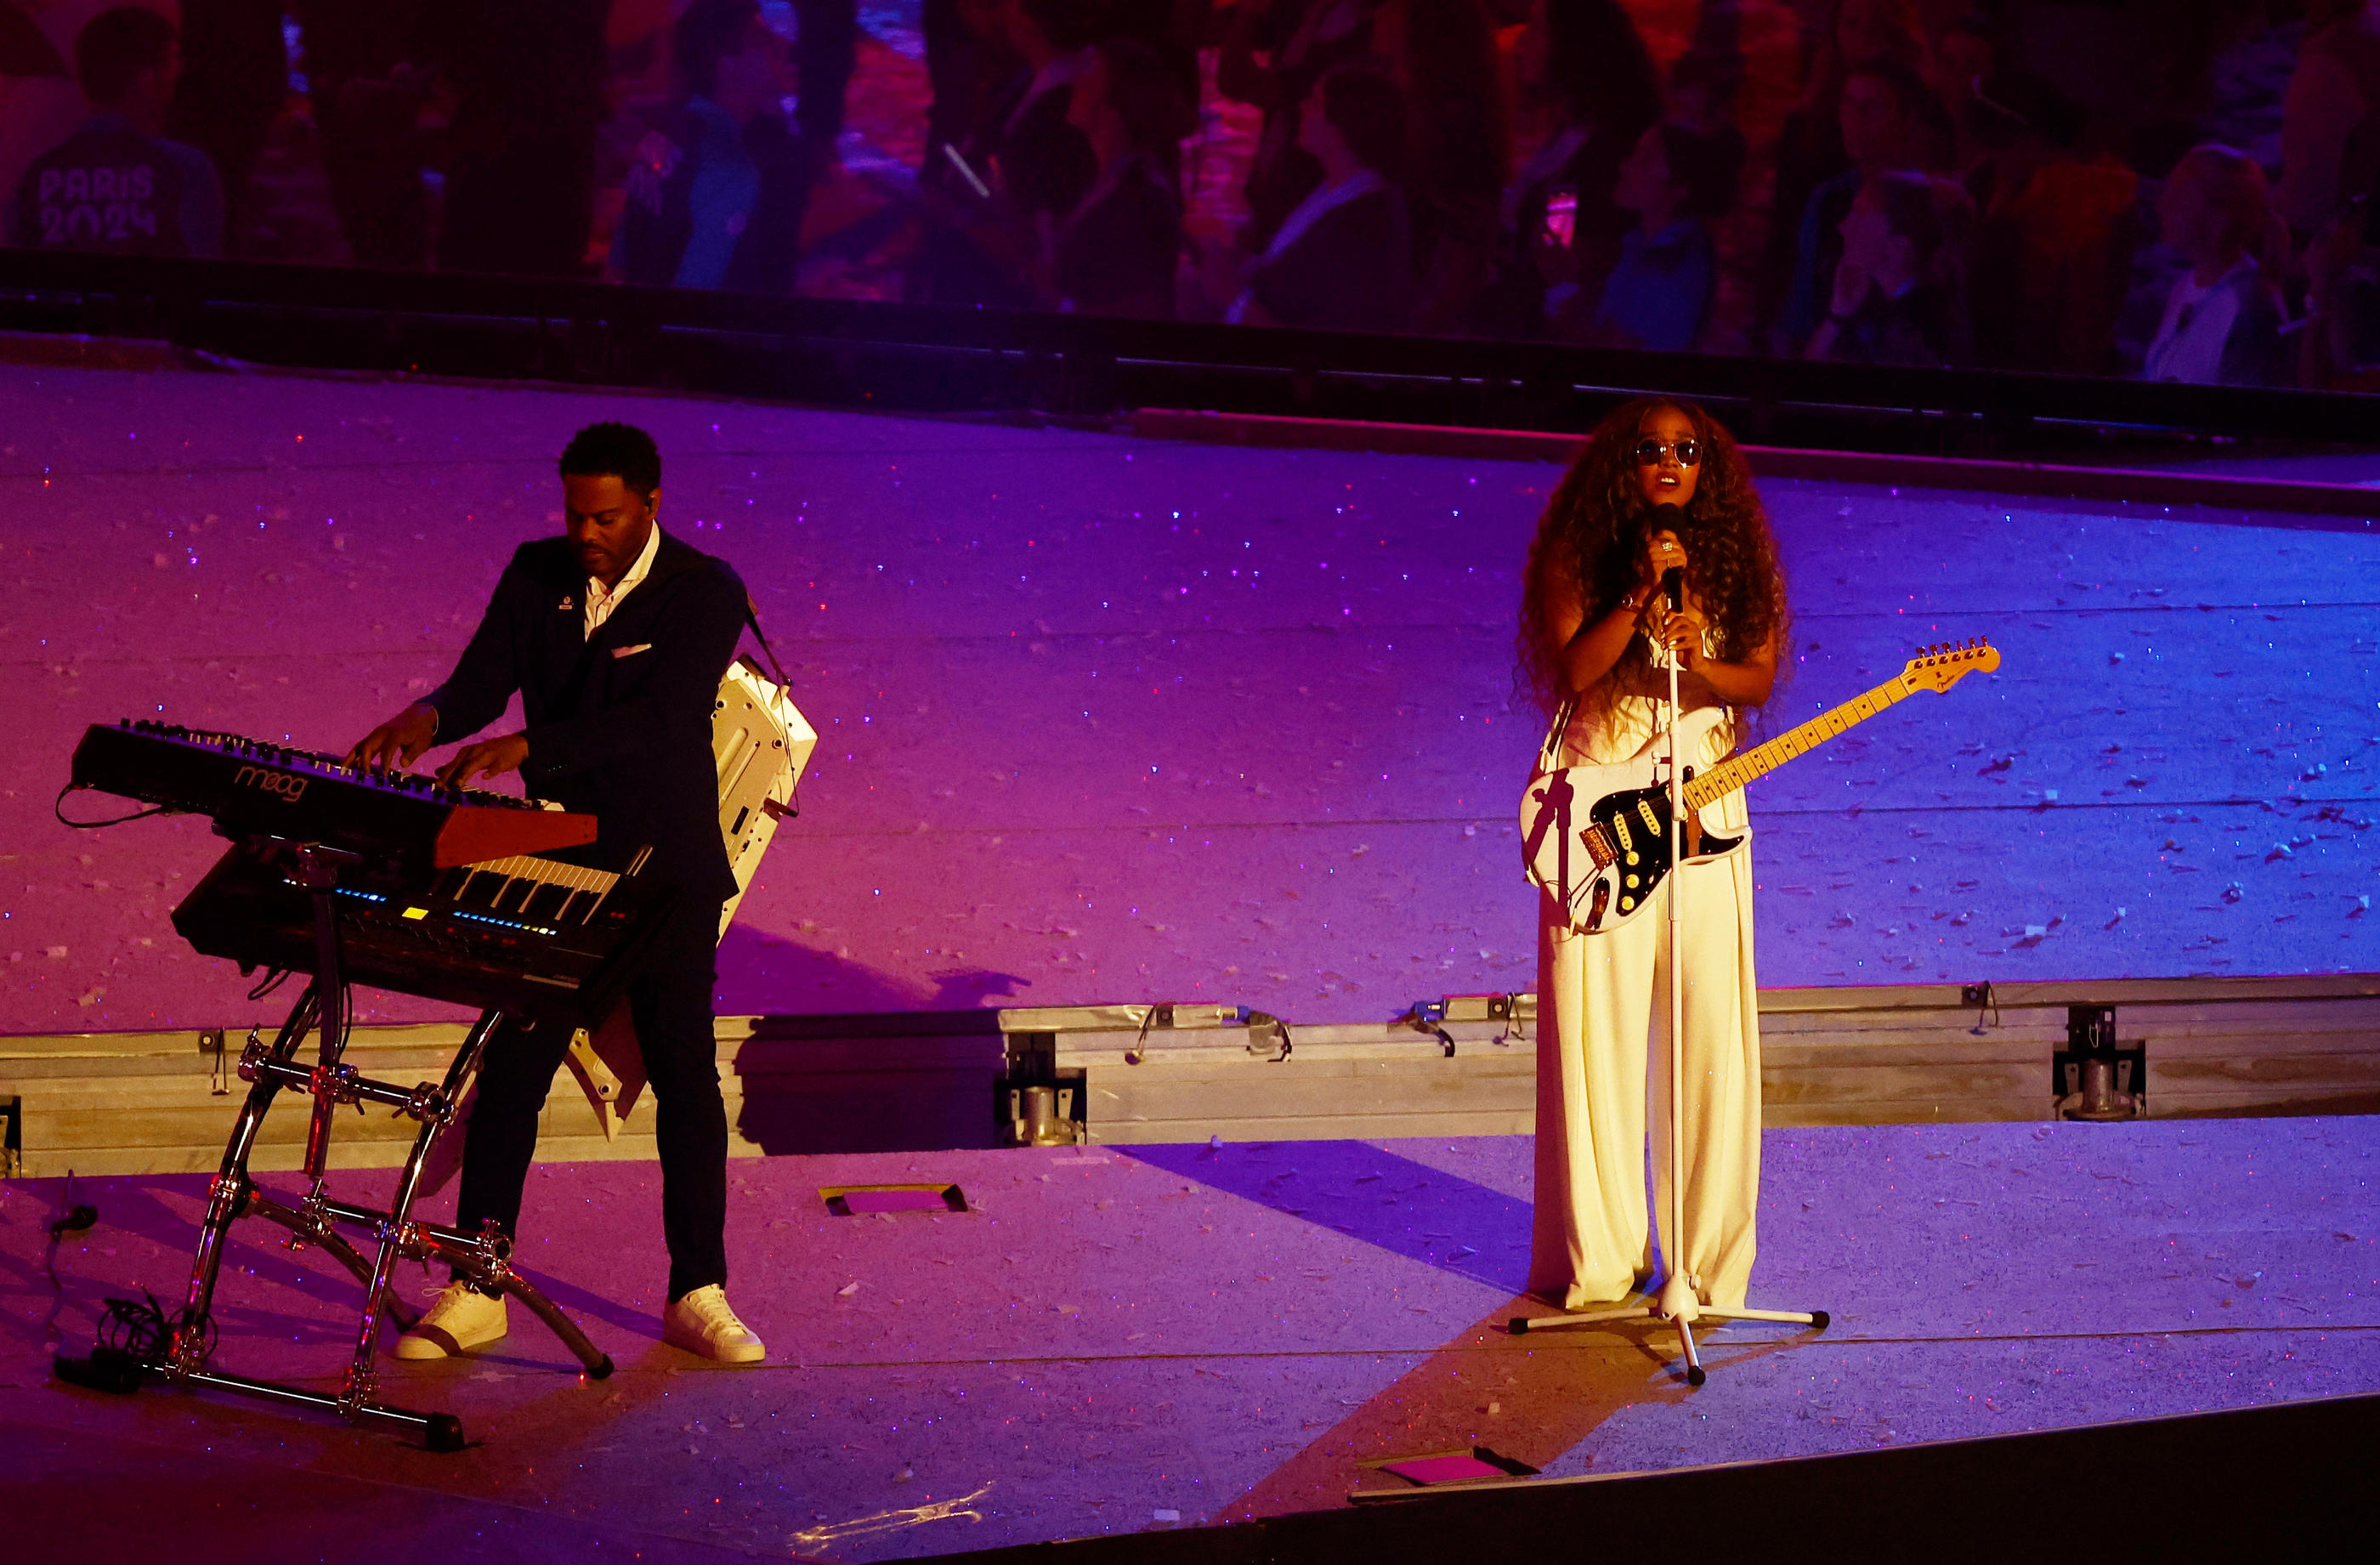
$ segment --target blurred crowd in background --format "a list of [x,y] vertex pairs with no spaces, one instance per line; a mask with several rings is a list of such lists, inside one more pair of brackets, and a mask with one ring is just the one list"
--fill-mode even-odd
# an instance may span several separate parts
[[2344,0],[0,0],[0,189],[11,245],[609,279],[631,284],[1931,366],[1972,366],[2221,383],[2380,388],[2380,3]]

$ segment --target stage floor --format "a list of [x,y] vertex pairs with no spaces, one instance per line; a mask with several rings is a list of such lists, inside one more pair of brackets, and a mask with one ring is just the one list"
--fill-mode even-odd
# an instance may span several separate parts
[[[662,1270],[656,1174],[649,1164],[548,1165],[529,1182],[527,1266],[621,1366],[593,1384],[530,1317],[479,1361],[386,1367],[390,1398],[459,1413],[475,1445],[449,1458],[252,1403],[151,1390],[122,1400],[51,1384],[50,1353],[86,1351],[101,1300],[140,1288],[177,1292],[204,1182],[195,1177],[80,1181],[101,1220],[58,1251],[59,1296],[43,1276],[43,1237],[62,1181],[0,1186],[0,1492],[12,1542],[75,1541],[89,1559],[699,1559],[734,1552],[870,1560],[1311,1510],[1392,1482],[1362,1462],[1476,1443],[1559,1475],[1755,1460],[2322,1397],[2380,1386],[2380,1118],[1770,1131],[1754,1303],[1833,1312],[1828,1333],[1733,1328],[1708,1343],[1709,1384],[1690,1393],[1651,1333],[1506,1334],[1527,1258],[1530,1149],[1525,1138],[774,1158],[733,1168],[732,1297],[772,1349],[766,1367],[720,1370],[661,1345],[654,1316]],[[329,1385],[348,1353],[356,1288],[312,1252],[292,1256],[253,1222],[237,1229],[221,1301],[219,1367]],[[830,1218],[820,1185],[955,1179],[976,1209],[965,1215]]]
[[[1536,903],[1518,868],[1512,817],[1539,726],[1512,698],[1512,631],[1521,559],[1556,468],[1543,464],[1214,447],[999,424],[806,411],[698,398],[268,374],[93,371],[0,363],[1,617],[11,734],[0,755],[0,1033],[229,1026],[267,1019],[236,974],[181,947],[165,916],[222,848],[202,820],[69,832],[50,813],[83,726],[139,715],[338,748],[444,676],[513,546],[559,526],[552,458],[574,428],[607,417],[650,426],[667,456],[662,523],[739,566],[823,736],[809,780],[722,949],[720,1007],[728,1013],[1188,1001],[1247,1003],[1298,1023],[1382,1020],[1419,998],[1533,987]],[[1987,634],[2006,649],[2003,672],[1904,705],[1754,786],[1762,982],[1781,986],[2380,970],[2370,823],[2380,737],[2380,539],[2233,514],[1783,481],[1765,485],[1792,583],[1797,650],[1774,727],[1882,682],[1919,643]],[[447,1015],[427,1002],[365,995],[366,1020]]]

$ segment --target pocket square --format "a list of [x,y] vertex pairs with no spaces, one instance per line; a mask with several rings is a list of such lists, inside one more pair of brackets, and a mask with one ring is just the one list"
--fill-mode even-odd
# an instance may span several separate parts
[[621,659],[651,649],[651,644],[647,643],[611,649],[611,655],[615,659]]

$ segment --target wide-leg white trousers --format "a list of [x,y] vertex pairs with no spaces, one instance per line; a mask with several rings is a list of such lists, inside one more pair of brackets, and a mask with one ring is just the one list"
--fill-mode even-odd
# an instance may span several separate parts
[[[1621,1298],[1655,1273],[1646,1201],[1648,1050],[1658,1221],[1669,1223],[1668,1170],[1681,1169],[1685,1179],[1684,1266],[1703,1303],[1723,1308],[1743,1305],[1754,1260],[1760,1152],[1761,1091],[1749,845],[1724,858],[1684,866],[1641,915],[1620,928],[1590,935],[1573,930],[1553,896],[1541,897],[1538,981],[1535,1210],[1529,1290],[1571,1309]],[[1683,1064],[1687,1108],[1679,1156],[1664,1158],[1668,1137],[1668,894],[1682,896]],[[1742,821],[1740,796],[1706,813],[1713,829]]]

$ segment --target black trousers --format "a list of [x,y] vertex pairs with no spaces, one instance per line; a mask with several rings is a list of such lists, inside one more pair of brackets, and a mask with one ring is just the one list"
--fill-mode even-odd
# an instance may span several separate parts
[[[727,1279],[723,1240],[728,1131],[717,1069],[712,1002],[720,902],[697,898],[671,914],[625,996],[651,1086],[663,1189],[663,1228],[670,1257],[668,1295],[671,1300]],[[535,1151],[540,1112],[574,1030],[559,1021],[533,1026],[506,1023],[491,1037],[467,1134],[458,1197],[457,1227],[472,1233],[488,1219],[516,1235],[525,1181]]]

